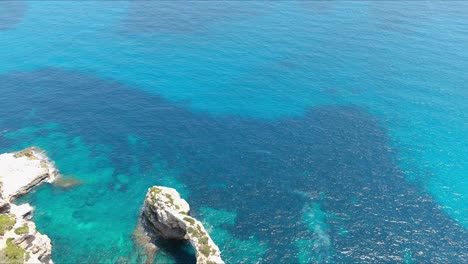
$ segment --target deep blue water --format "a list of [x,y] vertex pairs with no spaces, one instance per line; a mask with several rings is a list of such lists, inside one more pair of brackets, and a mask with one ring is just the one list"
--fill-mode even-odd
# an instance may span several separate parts
[[[36,207],[35,220],[39,230],[49,235],[53,242],[55,263],[143,262],[131,236],[147,189],[156,183],[176,187],[191,204],[194,215],[205,223],[227,262],[289,262],[412,262],[459,263],[468,262],[468,160],[468,130],[466,114],[468,109],[468,2],[318,2],[312,1],[282,2],[134,2],[116,1],[76,2],[17,1],[0,3],[0,151],[11,151],[34,144],[45,149],[65,176],[72,176],[83,181],[81,186],[68,190],[45,185],[23,199]],[[193,262],[193,256],[184,243],[165,242],[156,262]]]

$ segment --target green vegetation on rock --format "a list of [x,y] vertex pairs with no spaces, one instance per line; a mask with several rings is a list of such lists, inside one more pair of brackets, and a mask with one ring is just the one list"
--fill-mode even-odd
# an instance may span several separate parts
[[15,232],[15,234],[19,235],[28,234],[29,232],[29,228],[27,224],[24,224],[22,227],[16,228],[14,232]]
[[2,237],[5,233],[7,231],[12,229],[16,222],[16,219],[14,215],[10,214],[0,214],[0,234]]
[[15,153],[14,156],[16,158],[25,157],[30,158],[34,158],[34,149],[35,148],[31,147]]
[[[25,250],[13,243],[13,238],[8,238],[6,242],[6,247],[1,251],[0,252],[0,259],[2,259],[2,263],[15,264],[20,264],[24,263],[25,259]],[[27,253],[27,258],[29,257]]]
[[170,200],[171,204],[174,204],[174,201],[171,195],[166,193],[165,196]]
[[188,234],[189,232],[192,236],[193,237],[199,237],[200,233],[195,229],[193,227],[189,227],[187,228]]
[[208,242],[208,237],[207,236],[204,236],[200,237],[198,241],[202,244],[207,244]]
[[163,190],[159,188],[154,186],[150,188],[151,192],[154,192],[154,194],[158,194]]
[[210,255],[211,251],[211,247],[207,244],[202,244],[200,247],[200,251],[204,256],[208,257]]
[[188,222],[192,225],[196,224],[195,223],[195,220],[192,218],[188,216],[186,217],[183,218],[183,219]]

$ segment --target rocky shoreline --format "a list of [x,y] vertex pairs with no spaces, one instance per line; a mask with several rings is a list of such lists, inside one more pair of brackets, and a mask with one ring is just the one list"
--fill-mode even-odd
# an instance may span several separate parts
[[44,152],[37,148],[31,147],[18,152],[1,154],[0,157],[0,259],[5,263],[41,263],[52,264],[53,262],[51,258],[52,248],[51,242],[48,236],[37,232],[35,224],[31,220],[34,211],[32,206],[28,204],[24,204],[18,205],[14,203],[16,199],[28,193],[37,186],[45,182],[51,183],[58,178],[59,174],[53,163]]
[[218,247],[213,241],[201,222],[189,215],[190,210],[190,206],[185,200],[181,198],[179,193],[175,189],[161,186],[152,186],[147,192],[143,207],[143,211],[141,217],[141,224],[149,237],[161,237],[167,239],[173,239],[188,240],[195,250],[197,262],[199,264],[220,264],[224,263],[221,257],[221,253]]
[[[33,264],[37,263],[52,264],[52,244],[48,236],[37,231],[35,223],[31,221],[35,209],[28,203],[19,205],[15,203],[16,199],[28,193],[36,187],[43,183],[53,183],[56,187],[70,188],[81,183],[78,179],[61,177],[54,164],[43,151],[35,147],[31,147],[18,152],[1,154],[0,159],[0,263],[24,263]],[[172,239],[187,240],[195,249],[197,264],[224,264],[219,248],[213,241],[201,222],[189,215],[190,211],[190,206],[175,189],[161,186],[154,186],[148,189],[143,206],[142,213],[134,233],[135,242],[141,246],[145,252],[147,263],[152,263],[158,248],[154,243],[155,239]]]

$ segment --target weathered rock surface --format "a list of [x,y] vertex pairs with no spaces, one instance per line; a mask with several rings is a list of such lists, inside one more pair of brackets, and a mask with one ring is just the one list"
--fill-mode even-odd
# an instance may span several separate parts
[[154,186],[148,190],[144,204],[141,221],[146,231],[151,235],[171,239],[179,239],[188,240],[195,249],[197,261],[198,264],[213,263],[224,263],[221,258],[220,251],[207,232],[200,221],[188,215],[190,210],[190,206],[185,200],[181,198],[179,194],[175,189],[161,186]]
[[28,193],[35,187],[44,182],[52,182],[59,174],[57,169],[44,152],[36,148],[32,147],[15,153],[6,153],[0,155],[0,260],[4,263],[53,263],[51,259],[52,246],[50,240],[47,236],[37,232],[35,224],[31,220],[33,213],[33,207],[28,204],[17,205],[12,202],[17,198]]
[[0,157],[0,185],[3,185],[0,189],[2,198],[11,201],[18,197],[28,193],[35,187],[44,182],[52,182],[58,175],[58,171],[44,152],[35,147],[31,147],[18,152],[1,154]]

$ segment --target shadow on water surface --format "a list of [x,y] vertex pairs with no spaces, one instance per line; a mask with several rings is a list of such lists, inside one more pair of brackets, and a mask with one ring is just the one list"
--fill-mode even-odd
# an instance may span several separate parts
[[[195,212],[202,206],[237,212],[236,223],[228,229],[236,238],[247,239],[253,235],[268,245],[264,262],[295,262],[298,251],[294,241],[312,235],[302,220],[303,209],[308,201],[301,193],[308,193],[320,203],[323,210],[334,217],[327,218],[334,262],[358,261],[383,262],[400,260],[408,251],[415,262],[463,262],[467,260],[467,231],[446,215],[428,194],[421,188],[407,181],[395,163],[395,153],[388,147],[388,136],[377,120],[363,109],[356,106],[324,106],[311,109],[302,116],[271,121],[240,117],[214,117],[208,114],[192,112],[188,108],[113,82],[100,79],[90,75],[53,69],[32,72],[8,74],[0,77],[3,129],[14,130],[22,127],[50,122],[60,122],[70,134],[80,135],[90,144],[110,144],[114,151],[111,159],[118,173],[128,172],[129,161],[126,137],[131,134],[148,142],[148,148],[140,154],[141,167],[150,166],[152,157],[157,154],[166,161],[169,167],[181,169],[182,173],[176,177],[190,189],[190,201]],[[33,108],[36,114],[26,119],[26,113],[30,113]],[[225,252],[233,256],[237,252]],[[348,235],[343,235],[343,227]]]

